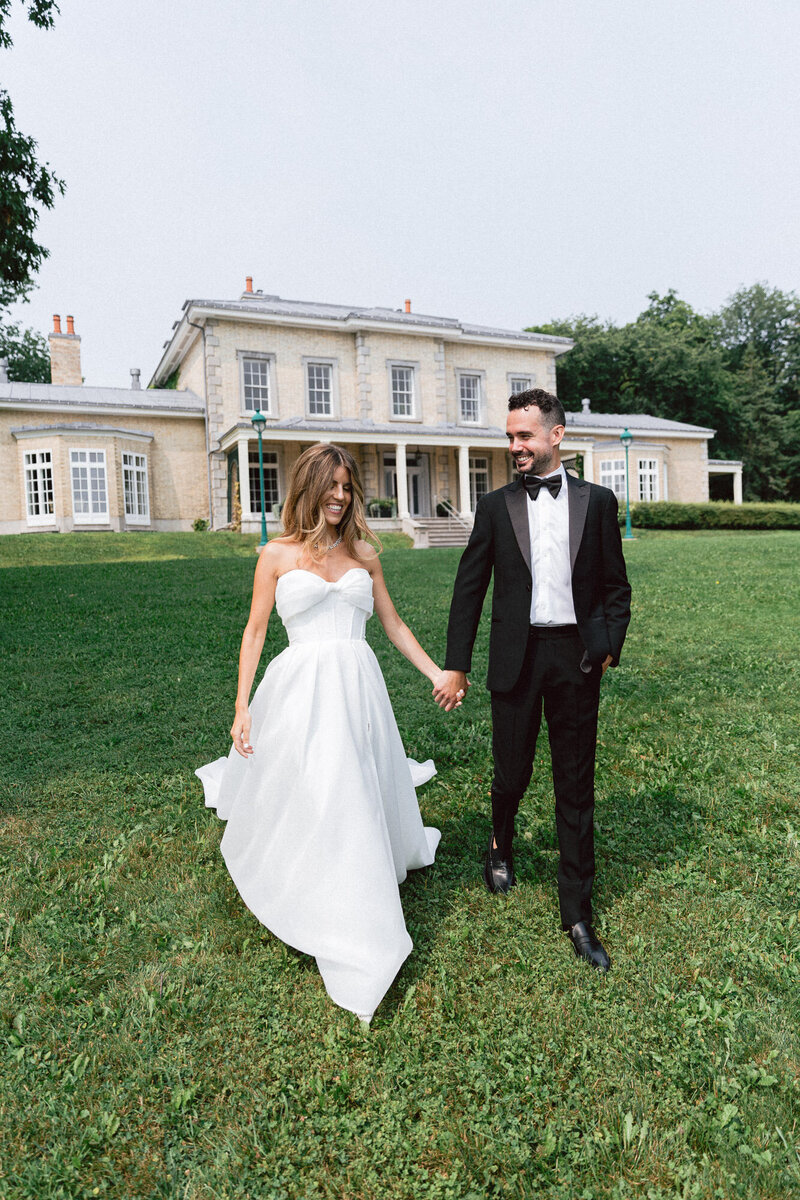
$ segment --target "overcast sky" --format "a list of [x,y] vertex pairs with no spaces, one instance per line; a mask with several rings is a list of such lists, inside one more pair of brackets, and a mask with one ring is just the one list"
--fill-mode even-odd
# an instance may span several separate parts
[[54,312],[74,314],[87,384],[127,385],[134,365],[149,379],[185,298],[236,299],[250,273],[256,288],[288,298],[399,307],[408,296],[417,311],[514,328],[582,312],[628,321],[647,305],[647,292],[672,288],[701,311],[716,308],[738,287],[761,280],[794,291],[800,274],[797,52],[800,41],[798,0],[428,0],[195,0],[180,4],[156,0],[63,0],[53,31],[38,31],[14,2],[12,51],[0,55],[0,77],[13,98],[18,127],[38,140],[41,154],[67,182],[67,193],[41,221],[40,238],[51,252],[31,301],[12,314],[46,334]]

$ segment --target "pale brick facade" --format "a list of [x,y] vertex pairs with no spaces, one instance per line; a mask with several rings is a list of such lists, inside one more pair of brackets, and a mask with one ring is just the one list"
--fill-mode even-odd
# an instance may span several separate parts
[[201,402],[192,393],[0,383],[0,464],[3,476],[0,491],[0,533],[88,530],[189,530],[197,517],[208,517],[208,500],[204,420]]
[[[292,463],[303,448],[318,440],[335,440],[347,446],[360,462],[367,500],[392,499],[398,523],[414,532],[414,526],[448,505],[469,522],[478,496],[511,478],[504,433],[508,395],[522,386],[556,387],[556,357],[571,347],[569,339],[470,325],[400,310],[368,309],[288,301],[248,290],[237,301],[188,301],[152,380],[160,383],[178,369],[179,386],[208,395],[214,525],[228,522],[233,484],[238,481],[245,529],[259,527],[260,503],[253,464],[257,443],[250,417],[258,407],[266,418],[262,445],[268,460],[267,515],[273,529]],[[601,469],[623,452],[618,438],[627,424],[636,439],[630,455],[631,497],[701,500],[708,496],[706,444],[714,431],[656,419],[586,412],[569,415],[564,457],[582,456],[584,475],[599,482]],[[310,390],[321,369],[329,387],[321,410]],[[206,379],[197,377],[205,337]],[[618,472],[611,470],[618,491]]]

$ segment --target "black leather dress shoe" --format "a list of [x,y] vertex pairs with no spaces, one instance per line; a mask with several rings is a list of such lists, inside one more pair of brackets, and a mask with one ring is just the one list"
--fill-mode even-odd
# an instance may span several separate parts
[[577,956],[584,959],[601,972],[607,972],[611,966],[609,955],[597,937],[591,925],[585,922],[580,922],[570,928],[567,932]]
[[490,838],[484,866],[484,880],[489,891],[493,893],[508,894],[516,882],[515,876],[512,867],[501,855],[500,851],[493,847],[493,834]]

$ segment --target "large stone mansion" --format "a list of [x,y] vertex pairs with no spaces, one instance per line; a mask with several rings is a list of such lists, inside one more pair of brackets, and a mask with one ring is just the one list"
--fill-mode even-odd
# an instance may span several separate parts
[[[245,531],[260,527],[260,496],[257,440],[251,417],[257,409],[264,415],[265,509],[274,529],[293,461],[305,447],[322,440],[346,445],[360,464],[367,500],[390,502],[379,525],[405,528],[424,546],[438,515],[449,512],[467,526],[480,496],[512,478],[504,431],[508,395],[535,386],[556,390],[555,359],[572,348],[570,339],[479,325],[413,312],[409,301],[396,310],[286,300],[254,290],[249,277],[244,293],[236,300],[186,300],[148,388],[141,388],[137,371],[126,388],[88,387],[81,382],[80,338],[69,316],[65,332],[57,316],[50,338],[52,384],[9,383],[0,362],[0,532],[96,529],[190,529],[198,516],[218,528],[230,523],[237,486]],[[734,499],[741,501],[741,464],[712,462],[707,456],[712,429],[642,415],[593,413],[585,400],[581,412],[568,413],[563,457],[573,461],[580,455],[584,476],[626,496],[625,454],[619,437],[627,425],[634,439],[629,452],[631,500],[707,501],[709,472],[723,471],[734,474]]]

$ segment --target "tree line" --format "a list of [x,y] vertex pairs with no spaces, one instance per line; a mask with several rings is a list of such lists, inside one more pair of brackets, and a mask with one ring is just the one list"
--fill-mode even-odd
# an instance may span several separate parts
[[580,410],[582,398],[589,397],[595,412],[644,413],[716,429],[709,453],[717,459],[742,459],[745,499],[800,501],[800,300],[796,294],[758,283],[737,290],[716,313],[699,314],[671,288],[665,295],[650,293],[648,307],[632,322],[620,326],[586,314],[531,327],[530,331],[571,337],[575,347],[557,359],[557,390],[567,410]]

